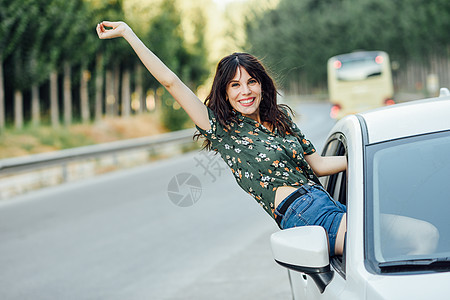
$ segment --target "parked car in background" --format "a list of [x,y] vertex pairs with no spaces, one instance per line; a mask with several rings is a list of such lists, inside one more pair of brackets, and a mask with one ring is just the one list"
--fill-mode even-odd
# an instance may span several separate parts
[[[294,299],[447,299],[450,294],[450,228],[449,224],[450,200],[450,92],[442,88],[440,97],[398,104],[346,117],[337,122],[330,134],[324,148],[323,155],[348,155],[348,171],[323,178],[322,182],[329,193],[338,201],[347,205],[347,232],[343,256],[330,257],[326,233],[321,227],[308,226],[279,231],[270,236],[274,259],[288,269]],[[406,226],[403,222],[388,224],[382,222],[385,216],[414,221],[420,227]],[[391,234],[399,230],[413,238],[395,240]],[[418,246],[424,246],[423,251],[412,251],[410,241],[418,242]]]
[[358,51],[334,56],[329,59],[327,64],[328,84],[329,99],[332,105],[330,115],[332,118],[339,119],[349,114],[352,114],[388,105],[394,104],[393,95],[394,93],[391,66],[388,54],[382,51]]

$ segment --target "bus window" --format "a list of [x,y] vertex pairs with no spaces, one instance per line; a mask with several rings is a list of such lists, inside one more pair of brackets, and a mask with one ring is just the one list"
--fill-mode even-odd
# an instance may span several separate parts
[[330,102],[333,104],[330,115],[334,118],[341,118],[348,114],[357,113],[362,111],[379,107],[385,105],[393,104],[393,87],[391,71],[388,55],[382,51],[360,51],[351,53],[334,56],[328,60],[328,85]]

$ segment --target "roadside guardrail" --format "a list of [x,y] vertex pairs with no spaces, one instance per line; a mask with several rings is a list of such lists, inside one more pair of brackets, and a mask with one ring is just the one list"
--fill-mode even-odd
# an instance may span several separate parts
[[14,173],[22,171],[30,171],[36,169],[83,159],[97,157],[118,152],[149,148],[159,145],[171,143],[181,143],[190,141],[196,129],[193,128],[161,134],[159,135],[118,141],[100,144],[86,146],[45,153],[37,154],[21,157],[9,158],[0,160],[0,174],[2,175]]
[[195,148],[195,143],[192,138],[196,128],[188,129],[151,136],[80,147],[20,157],[9,158],[0,160],[0,201],[34,190],[80,179],[90,177],[120,169],[132,167],[144,164],[156,159],[169,157]]

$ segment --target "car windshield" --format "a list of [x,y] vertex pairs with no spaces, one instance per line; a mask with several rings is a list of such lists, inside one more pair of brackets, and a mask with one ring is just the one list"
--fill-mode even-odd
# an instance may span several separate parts
[[362,57],[358,57],[340,58],[340,67],[336,71],[337,79],[343,81],[353,81],[364,80],[370,77],[379,76],[382,74],[382,57],[374,55],[369,55]]
[[376,144],[367,147],[366,156],[367,173],[366,198],[366,222],[365,226],[366,238],[366,255],[373,264],[380,268],[384,266],[393,266],[392,262],[410,265],[412,261],[419,265],[430,264],[443,261],[447,262],[450,255],[450,228],[449,224],[450,198],[450,131],[424,135]]

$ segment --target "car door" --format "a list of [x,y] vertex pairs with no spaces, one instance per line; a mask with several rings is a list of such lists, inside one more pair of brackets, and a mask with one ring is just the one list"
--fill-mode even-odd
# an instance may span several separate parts
[[[344,246],[344,254],[341,256],[335,256],[330,258],[330,264],[335,272],[332,280],[323,293],[318,290],[317,286],[311,278],[305,274],[289,270],[289,277],[291,284],[293,295],[295,300],[304,299],[339,299],[346,285],[345,260],[346,250]],[[331,176],[322,177],[320,181],[327,191],[335,200],[340,202],[345,205],[347,204],[347,176],[345,171]],[[336,156],[347,155],[347,146],[344,134],[337,133],[330,136],[322,152],[322,156]]]
[[[346,286],[346,262],[345,258],[346,250],[344,246],[344,254],[341,256],[334,256],[330,258],[330,263],[332,268],[335,272],[332,280],[323,293],[319,292],[316,285],[308,277],[305,281],[309,281],[305,286],[306,299],[341,299],[342,294]],[[347,175],[346,171],[320,178],[322,184],[329,194],[337,201],[345,205],[347,204]],[[321,156],[338,156],[347,155],[347,147],[344,135],[340,133],[335,133],[328,138]]]
[[[330,258],[330,263],[334,273],[333,278],[322,294],[312,278],[302,273],[290,270],[288,271],[294,300],[305,299],[341,299],[342,293],[346,286],[345,259],[346,250],[344,246],[344,254],[341,256],[335,256]],[[320,178],[321,183],[330,195],[337,201],[345,205],[347,204],[347,176],[345,171],[340,173]],[[328,138],[321,156],[338,156],[347,155],[347,146],[345,136],[341,133],[335,133]]]

